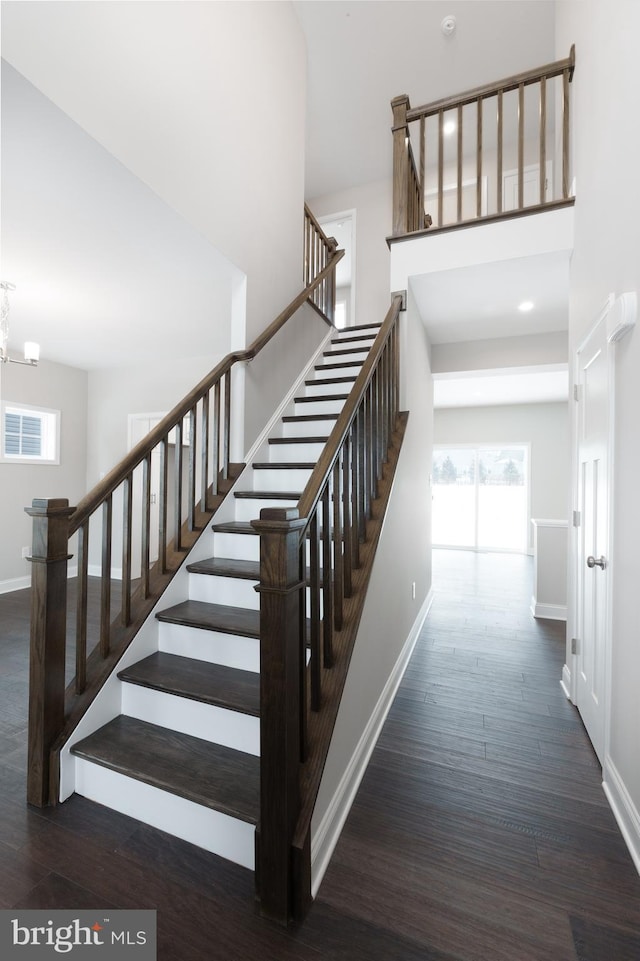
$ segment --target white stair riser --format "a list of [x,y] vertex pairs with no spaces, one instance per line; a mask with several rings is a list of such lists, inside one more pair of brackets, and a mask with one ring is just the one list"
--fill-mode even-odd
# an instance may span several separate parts
[[213,540],[214,544],[214,556],[234,559],[249,560],[259,560],[259,536],[256,534],[239,534],[215,531]]
[[284,422],[282,426],[282,437],[307,436],[314,436],[329,435],[335,424],[337,417],[330,419],[322,419],[306,421]]
[[[337,383],[327,382],[321,380],[305,385],[305,396],[320,396],[338,393],[349,393],[353,386],[355,380],[341,381]],[[336,375],[341,377],[344,375]]]
[[319,458],[326,444],[326,440],[318,443],[305,443],[269,444],[269,461],[273,463],[290,462],[316,462]]
[[164,692],[124,682],[122,689],[122,714],[162,727],[258,756],[260,752],[260,727],[259,718]]
[[257,673],[260,671],[260,644],[257,638],[241,636],[164,622],[159,622],[158,641],[158,649],[162,652],[179,655]]
[[254,610],[259,610],[259,593],[253,589],[258,581],[232,577],[191,573],[189,577],[189,599],[194,600],[236,607],[242,607]]
[[[272,507],[281,508],[289,508],[297,506],[297,498],[286,499],[264,498],[257,499],[251,498],[237,498],[235,502],[235,519],[241,521],[249,521],[259,518],[260,512],[263,508],[268,508]],[[301,489],[296,493],[301,493]]]
[[[339,334],[336,344],[332,342],[332,346],[346,346],[350,344],[353,346],[360,346],[360,343],[365,346],[370,347],[375,339],[377,332],[372,330],[371,332],[365,331],[354,333],[350,333],[346,330]],[[353,340],[354,336],[357,340]]]
[[279,491],[284,490],[303,491],[311,474],[311,468],[293,468],[285,470],[264,468],[253,472],[254,490],[265,491]]
[[252,870],[255,862],[255,829],[252,825],[131,778],[81,758],[76,758],[76,793],[175,836]]
[[[323,414],[339,414],[344,404],[345,400],[325,400],[319,399],[303,403],[295,402],[295,413],[304,415]],[[338,391],[337,394],[344,396],[343,392]]]

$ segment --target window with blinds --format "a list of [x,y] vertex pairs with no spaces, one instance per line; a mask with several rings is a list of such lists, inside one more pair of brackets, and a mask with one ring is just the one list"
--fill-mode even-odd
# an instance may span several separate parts
[[36,409],[23,405],[4,403],[2,411],[2,459],[6,461],[20,462],[59,463],[59,429],[60,411]]

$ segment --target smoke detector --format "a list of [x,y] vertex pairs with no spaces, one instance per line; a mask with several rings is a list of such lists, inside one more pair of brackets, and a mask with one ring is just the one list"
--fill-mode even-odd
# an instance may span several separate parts
[[441,23],[441,29],[442,33],[446,36],[451,36],[455,32],[456,26],[456,19],[454,15],[450,15],[444,17]]

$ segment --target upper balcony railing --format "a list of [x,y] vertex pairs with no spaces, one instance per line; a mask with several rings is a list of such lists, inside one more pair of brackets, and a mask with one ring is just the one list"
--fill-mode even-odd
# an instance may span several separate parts
[[411,108],[406,94],[393,99],[393,226],[390,242],[422,231],[456,227],[528,213],[572,202],[570,180],[570,89],[575,63],[575,49],[573,45],[568,58],[423,106]]

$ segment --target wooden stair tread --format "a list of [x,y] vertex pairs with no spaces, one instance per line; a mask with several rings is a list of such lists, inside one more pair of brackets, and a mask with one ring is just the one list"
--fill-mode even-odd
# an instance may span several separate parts
[[375,339],[376,334],[372,332],[369,334],[363,333],[359,335],[353,336],[338,337],[332,338],[331,342],[332,344],[347,343],[351,343],[360,341],[364,340]]
[[315,365],[314,370],[333,370],[348,367],[353,367],[357,365],[362,366],[360,361],[352,361],[348,362],[342,361],[343,362],[326,363]]
[[157,652],[117,673],[118,677],[125,682],[255,716],[259,716],[260,700],[260,674],[162,652]]
[[328,394],[326,395],[320,395],[309,397],[298,397],[294,399],[294,403],[314,403],[334,401],[338,400],[341,401],[346,400],[348,396],[347,394]]
[[187,565],[187,570],[191,573],[229,577],[259,581],[259,561],[253,561],[229,558],[212,557]]
[[211,525],[214,532],[225,533],[233,533],[238,534],[255,535],[256,532],[252,526],[250,521],[238,521],[234,520]]
[[381,323],[370,323],[372,324],[351,325],[347,327],[342,328],[341,331],[345,333],[351,333],[352,331],[365,330],[370,330],[372,329],[379,330],[382,325]]
[[271,445],[276,445],[281,444],[285,445],[292,444],[307,444],[311,443],[320,444],[326,444],[329,435],[323,436],[311,436],[289,437],[270,437],[267,442]]
[[132,718],[121,715],[71,748],[75,755],[178,796],[253,824],[257,822],[259,810],[259,758],[242,752]]
[[184,626],[225,633],[258,638],[260,631],[260,611],[194,600],[187,600],[157,613],[156,618],[163,622],[179,624]]
[[315,386],[321,384],[325,385],[327,384],[350,383],[355,383],[356,375],[346,375],[341,377],[319,378],[314,378],[305,380],[305,386]]
[[254,462],[251,467],[255,470],[272,469],[281,470],[304,469],[312,469],[316,466],[316,462]]
[[251,491],[239,491],[235,492],[234,497],[242,499],[253,499],[262,500],[266,499],[275,500],[299,500],[301,496],[301,492],[292,492],[280,491],[276,492],[262,491]]
[[301,414],[287,415],[282,417],[282,421],[286,423],[304,422],[318,420],[337,420],[339,414],[333,413],[321,413],[319,414]]
[[366,347],[350,347],[352,348],[336,349],[331,349],[323,352],[323,356],[335,356],[344,355],[359,354],[365,352],[370,348]]

